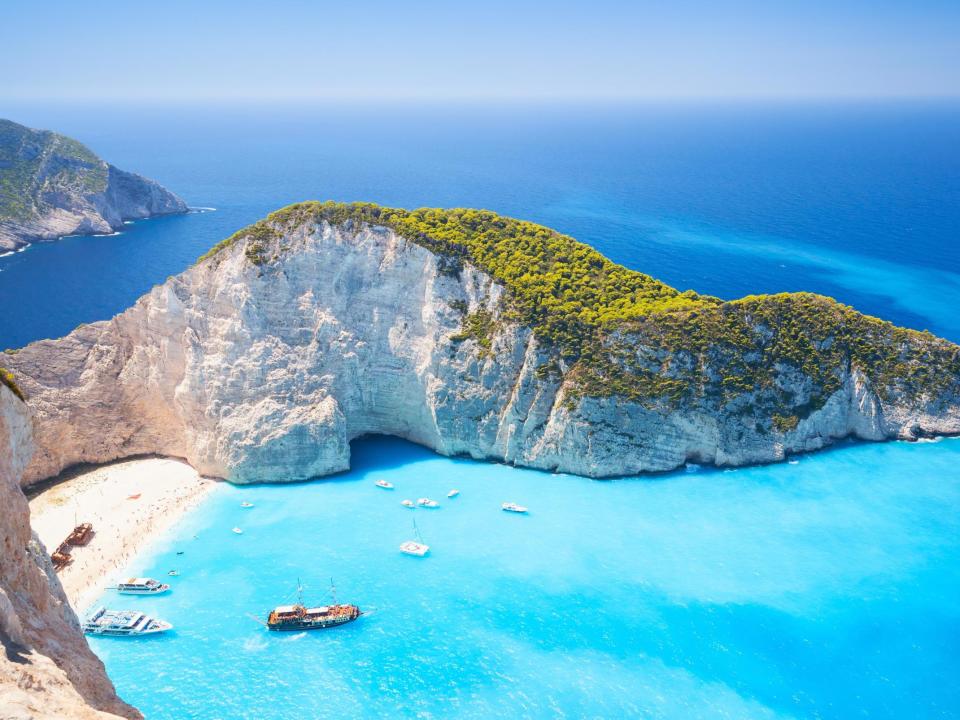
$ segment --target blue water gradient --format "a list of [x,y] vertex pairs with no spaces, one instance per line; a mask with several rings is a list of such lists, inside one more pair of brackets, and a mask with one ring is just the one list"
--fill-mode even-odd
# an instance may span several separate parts
[[306,199],[367,200],[394,206],[482,207],[556,227],[599,249],[616,261],[658,277],[675,286],[730,298],[758,292],[809,290],[829,294],[874,315],[960,340],[956,308],[960,299],[960,103],[929,103],[637,106],[481,106],[175,107],[0,106],[0,115],[71,134],[120,167],[147,174],[182,195],[191,205],[216,207],[218,212],[135,223],[117,237],[69,239],[0,258],[0,307],[17,309],[0,315],[0,349],[66,333],[80,323],[109,318],[166,277],[178,273],[219,240],[282,205]]
[[[111,606],[140,606],[177,624],[175,635],[138,641],[93,640],[123,696],[155,719],[408,717],[791,718],[960,718],[960,515],[959,442],[849,446],[777,466],[600,482],[438,457],[397,440],[355,442],[355,470],[336,479],[293,486],[235,488],[226,485],[129,571],[160,576],[177,567],[174,594],[156,599],[108,598]],[[960,104],[572,106],[449,107],[2,107],[0,115],[76,136],[118,166],[147,174],[211,212],[137,222],[117,236],[70,238],[0,258],[0,349],[63,334],[80,323],[109,318],[240,227],[285,204],[305,199],[372,200],[392,206],[479,206],[553,226],[589,243],[615,260],[681,287],[730,298],[756,292],[808,290],[829,294],[872,314],[960,341]],[[288,599],[299,575],[318,601],[333,575],[342,595],[371,612],[351,626],[317,634],[272,635],[250,618]],[[411,536],[414,516],[434,551],[425,561],[399,555],[397,545]],[[398,501],[425,495],[444,501],[439,511],[405,510]],[[497,509],[507,499],[531,505],[530,517],[508,516]],[[397,483],[393,494],[372,487],[379,476]],[[461,499],[444,500],[453,485],[464,491]]]
[[[178,568],[170,596],[147,599],[104,595],[109,606],[139,607],[175,623],[174,635],[143,640],[92,639],[121,695],[155,720],[189,718],[599,717],[706,718],[952,718],[960,715],[958,634],[960,630],[960,514],[960,440],[916,444],[852,445],[785,464],[731,471],[700,470],[644,479],[597,481],[444,457],[398,440],[378,438],[354,443],[354,470],[335,479],[287,486],[220,487],[206,504],[185,519],[129,570],[159,577]],[[368,614],[349,626],[315,633],[270,633],[252,618],[291,598],[299,576],[309,601],[322,602],[332,575],[342,600],[359,604]],[[425,560],[403,556],[396,547],[413,536],[414,517],[432,553]],[[405,510],[399,500],[427,495],[442,501],[438,510]],[[530,506],[528,517],[504,514],[498,506],[510,499]],[[395,483],[394,492],[373,487],[379,477]],[[452,486],[463,492],[456,500],[445,499]]]

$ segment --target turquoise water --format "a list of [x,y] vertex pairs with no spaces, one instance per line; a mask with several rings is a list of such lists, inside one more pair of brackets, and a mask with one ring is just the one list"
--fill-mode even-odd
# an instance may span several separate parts
[[[379,438],[354,442],[354,470],[335,479],[287,486],[223,487],[130,570],[160,577],[177,568],[173,593],[161,598],[105,597],[110,606],[139,607],[175,623],[174,635],[142,640],[92,639],[121,695],[151,718],[547,718],[951,718],[960,716],[960,606],[960,476],[960,441],[915,444],[849,445],[788,464],[728,471],[702,469],[651,478],[601,482],[437,456],[400,440]],[[333,576],[341,599],[368,611],[358,622],[334,630],[295,634],[269,633],[251,618],[291,598],[299,576],[309,601],[321,601]],[[396,546],[411,537],[414,517],[432,551],[425,560],[402,556]],[[399,500],[427,495],[442,501],[439,510],[405,510]],[[509,499],[530,506],[530,516],[503,514],[498,506]],[[396,484],[392,493],[372,486],[381,477]],[[452,486],[463,491],[459,499],[445,499]]]
[[[406,444],[382,439],[356,444],[358,466],[339,479],[287,487],[223,488],[155,554],[129,569],[161,576],[174,566],[182,571],[172,596],[150,600],[111,599],[111,605],[139,605],[177,623],[176,636],[138,641],[93,641],[123,695],[154,718],[541,717],[764,718],[960,718],[960,485],[960,442],[852,446],[772,467],[600,482],[438,458]],[[75,237],[0,258],[0,308],[0,349],[64,334],[80,323],[109,318],[240,227],[285,204],[306,199],[368,200],[396,206],[483,207],[557,227],[622,263],[681,287],[730,298],[756,292],[807,290],[829,294],[868,313],[960,340],[960,104],[888,103],[595,106],[532,105],[480,106],[3,106],[0,116],[73,135],[118,166],[151,176],[210,212],[138,222],[111,237]],[[288,599],[299,575],[317,598],[335,576],[343,597],[373,611],[350,627],[304,636],[270,636],[248,617]],[[410,536],[415,516],[434,551],[425,561],[401,556],[395,548]],[[444,501],[439,511],[404,510],[398,500],[427,494]],[[506,516],[497,507],[510,498],[532,506],[530,517]],[[392,495],[371,486],[378,476],[398,484]],[[444,500],[451,485],[464,490],[457,501]]]

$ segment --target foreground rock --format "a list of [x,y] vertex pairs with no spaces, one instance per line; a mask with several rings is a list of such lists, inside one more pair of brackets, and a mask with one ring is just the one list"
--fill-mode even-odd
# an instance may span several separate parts
[[118,698],[101,662],[90,650],[51,566],[46,550],[31,531],[28,505],[17,481],[29,460],[32,447],[30,422],[26,407],[5,384],[0,384],[0,544],[0,719],[49,719],[140,718],[140,714]]
[[18,376],[37,418],[37,450],[24,478],[31,483],[79,462],[99,463],[135,454],[155,453],[186,458],[199,472],[240,482],[301,480],[347,469],[350,439],[372,432],[400,436],[449,455],[459,454],[596,477],[669,470],[689,461],[725,465],[770,462],[850,436],[871,440],[960,433],[960,347],[927,334],[899,329],[820,296],[797,294],[752,297],[732,302],[675,291],[649,277],[615,265],[579,243],[541,227],[473,211],[394,211],[369,205],[311,204],[294,205],[235,235],[186,272],[163,283],[115,319],[81,327],[63,339],[34,343],[3,360]]
[[0,118],[0,251],[10,251],[33,242],[54,240],[66,235],[108,233],[121,229],[124,221],[160,215],[186,212],[188,208],[182,200],[152,180],[119,169],[103,161],[77,141],[52,132],[34,130]]

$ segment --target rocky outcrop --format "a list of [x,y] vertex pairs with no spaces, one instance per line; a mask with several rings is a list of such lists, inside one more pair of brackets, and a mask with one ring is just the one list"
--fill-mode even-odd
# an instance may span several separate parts
[[0,549],[0,720],[54,719],[139,718],[139,713],[118,698],[101,662],[90,650],[80,630],[76,616],[68,604],[45,549],[30,529],[29,507],[17,481],[30,458],[32,448],[31,425],[26,407],[7,386],[0,384]]
[[[201,472],[238,482],[302,480],[347,469],[350,439],[374,433],[403,437],[448,455],[464,455],[596,477],[669,470],[688,462],[736,465],[773,461],[850,436],[872,440],[960,433],[960,350],[948,342],[867,318],[829,299],[801,294],[727,302],[703,298],[604,329],[579,356],[544,338],[551,325],[525,322],[514,291],[462,252],[456,265],[428,236],[411,240],[389,226],[343,218],[339,205],[332,221],[327,210],[280,216],[243,231],[197,265],[157,287],[113,320],[82,326],[63,339],[35,343],[7,357],[36,415],[37,450],[24,476],[30,483],[78,462],[98,463],[146,452],[185,458]],[[658,284],[656,292],[671,307],[689,297]],[[601,268],[600,258],[577,246],[589,268]]]
[[108,233],[121,229],[125,221],[160,215],[186,212],[188,208],[182,200],[152,180],[116,168],[100,159],[78,141],[47,131],[33,130],[7,120],[0,120],[0,251],[9,251],[33,242],[54,240],[66,235]]

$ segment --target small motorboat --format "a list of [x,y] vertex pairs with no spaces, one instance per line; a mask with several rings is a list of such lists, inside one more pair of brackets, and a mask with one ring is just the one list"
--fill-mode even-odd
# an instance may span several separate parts
[[160,633],[170,630],[173,626],[169,622],[151,618],[139,611],[123,610],[111,610],[101,607],[85,620],[82,627],[84,633],[91,635],[120,636],[136,636]]
[[151,578],[131,578],[115,586],[119,594],[143,595],[156,595],[164,593],[170,590],[170,586],[159,582]]
[[415,521],[413,525],[415,533],[416,539],[404,542],[400,545],[400,551],[405,554],[420,557],[424,557],[429,551],[429,546],[424,543],[421,535]]
[[524,514],[528,513],[528,508],[524,506],[519,505],[513,502],[506,502],[502,504],[501,509],[504,511],[515,513]]
[[439,503],[436,501],[429,498],[420,498],[416,501],[421,507],[430,508],[435,508],[439,507]]
[[374,484],[379,488],[391,490],[394,489],[394,485],[386,480],[377,480]]
[[448,498],[454,498],[460,494],[460,491],[457,489],[452,489],[447,495]]
[[168,571],[168,576],[170,576],[175,577],[180,575],[180,571],[173,569],[175,570],[172,570]]
[[233,529],[232,527],[232,532],[239,535],[243,534],[243,530],[238,527],[234,527]]
[[406,499],[405,499],[400,503],[404,506],[408,508],[413,509],[417,506],[415,504],[412,500]]
[[253,508],[254,504],[247,501],[243,501],[240,506],[243,508]]

